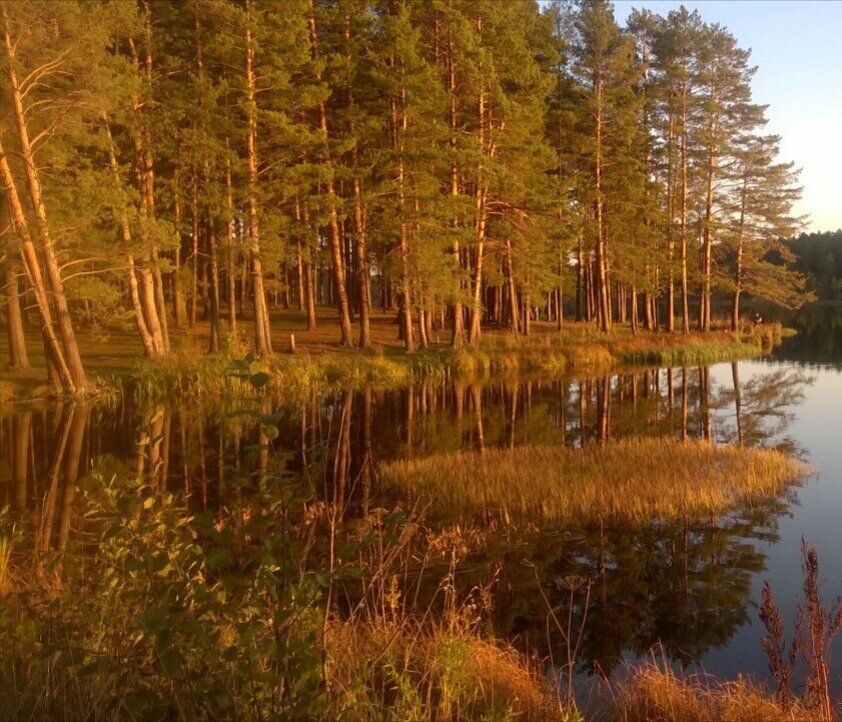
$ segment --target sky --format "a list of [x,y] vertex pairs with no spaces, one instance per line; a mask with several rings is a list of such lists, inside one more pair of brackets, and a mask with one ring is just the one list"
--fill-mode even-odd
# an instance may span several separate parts
[[615,13],[619,23],[623,25],[632,8],[645,8],[663,14],[684,5],[691,10],[698,10],[704,21],[725,26],[736,38],[740,47],[752,49],[752,62],[759,67],[753,81],[754,101],[769,105],[766,132],[779,134],[781,138],[781,161],[794,161],[802,170],[803,199],[795,209],[798,214],[809,214],[808,227],[812,232],[842,229],[842,52],[839,41],[842,24],[842,0],[687,0],[683,3],[670,0],[615,0]]

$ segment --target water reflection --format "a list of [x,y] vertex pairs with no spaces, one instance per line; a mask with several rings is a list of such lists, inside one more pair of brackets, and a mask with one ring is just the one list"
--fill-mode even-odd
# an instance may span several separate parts
[[[78,404],[21,410],[0,419],[0,501],[23,512],[38,550],[64,549],[84,525],[75,499],[78,481],[94,467],[102,474],[137,474],[158,488],[187,493],[196,509],[214,509],[229,503],[254,473],[282,471],[307,493],[335,506],[346,519],[365,516],[375,506],[390,508],[402,499],[385,498],[378,487],[377,462],[403,457],[528,444],[562,444],[579,447],[631,436],[669,436],[749,445],[782,443],[809,378],[787,367],[744,379],[737,363],[713,373],[710,368],[647,369],[575,380],[507,379],[484,384],[427,382],[393,392],[373,389],[313,394],[294,404],[279,404],[266,397],[256,410],[278,430],[259,429],[251,415],[233,415],[180,403],[110,410]],[[594,583],[583,640],[582,669],[610,671],[623,656],[643,654],[660,641],[671,658],[689,663],[727,642],[750,617],[750,580],[766,565],[763,544],[777,540],[779,519],[787,512],[788,499],[770,499],[764,504],[707,520],[682,519],[635,529],[538,530],[528,525],[515,531],[504,529],[499,518],[483,518],[483,542],[472,545],[453,584],[461,595],[494,576],[496,633],[546,651],[556,642],[546,637],[546,609],[536,588],[535,572],[521,563],[528,559],[555,603],[562,603],[567,593],[558,580],[576,574]],[[416,601],[422,608],[437,596],[440,574],[416,581]],[[453,518],[448,509],[430,509],[430,521],[440,527],[474,521]]]
[[838,306],[808,306],[798,311],[787,323],[794,326],[798,331],[797,335],[783,339],[783,343],[775,352],[775,357],[781,360],[792,361],[812,366],[823,365],[842,369],[842,309]]

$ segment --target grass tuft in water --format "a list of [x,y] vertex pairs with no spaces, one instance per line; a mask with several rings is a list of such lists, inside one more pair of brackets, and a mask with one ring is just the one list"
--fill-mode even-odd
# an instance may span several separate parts
[[680,676],[667,665],[652,661],[636,670],[628,681],[622,684],[615,696],[615,710],[612,718],[622,722],[642,721],[651,722],[707,722],[714,719],[723,722],[742,722],[748,720],[760,722],[787,722],[812,719],[810,712],[798,703],[784,707],[771,698],[763,688],[750,680],[742,678],[735,681],[717,680],[704,675]]
[[802,464],[777,450],[713,445],[703,442],[682,442],[662,438],[629,440],[577,449],[554,446],[526,446],[508,450],[490,449],[480,452],[435,455],[424,458],[396,461],[380,466],[380,476],[387,486],[422,500],[435,500],[437,508],[468,516],[478,511],[499,513],[502,517],[533,518],[588,525],[599,521],[638,524],[679,515],[696,516],[721,513],[741,503],[749,503],[779,492],[806,472]]

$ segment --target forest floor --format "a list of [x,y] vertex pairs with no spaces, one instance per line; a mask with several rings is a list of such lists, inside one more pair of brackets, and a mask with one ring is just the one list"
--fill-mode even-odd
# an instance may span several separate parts
[[[533,321],[530,336],[515,338],[509,329],[484,328],[482,341],[477,349],[451,350],[449,330],[434,331],[429,348],[407,355],[398,336],[395,315],[375,312],[371,321],[372,351],[341,346],[333,308],[321,307],[317,314],[318,328],[307,332],[304,314],[296,310],[276,310],[271,313],[272,337],[281,372],[285,360],[294,360],[299,368],[304,364],[333,365],[329,372],[333,382],[342,382],[352,366],[356,380],[390,383],[405,381],[404,373],[417,376],[447,368],[464,377],[502,371],[578,372],[621,365],[692,365],[755,356],[779,340],[780,327],[772,324],[759,330],[748,328],[737,334],[726,331],[687,334],[639,331],[633,335],[628,325],[617,325],[609,334],[603,334],[591,323],[566,322],[560,333],[553,322]],[[134,378],[140,369],[156,366],[145,361],[142,346],[134,329],[79,325],[76,334],[88,375],[107,384]],[[37,328],[32,323],[25,328],[31,369],[8,370],[8,342],[5,332],[0,337],[0,401],[31,399],[48,395],[44,355]],[[207,359],[206,353],[210,329],[207,321],[198,321],[195,328],[170,328],[172,346],[180,369],[184,374]],[[246,356],[247,345],[227,346],[223,340],[223,357]],[[251,318],[240,319],[239,337],[247,338],[251,330]],[[361,361],[367,368],[361,377],[358,366]],[[358,335],[358,326],[354,323],[354,340]],[[388,372],[378,373],[377,365]]]

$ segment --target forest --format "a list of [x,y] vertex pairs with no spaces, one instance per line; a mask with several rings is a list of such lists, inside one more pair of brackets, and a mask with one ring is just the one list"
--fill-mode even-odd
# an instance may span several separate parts
[[730,328],[737,330],[744,294],[792,307],[807,299],[804,275],[787,267],[793,253],[783,242],[804,226],[791,209],[800,194],[796,167],[778,158],[779,137],[764,133],[767,109],[752,100],[750,55],[725,28],[683,8],[663,16],[635,10],[622,28],[607,1],[556,2],[473,0],[184,0],[127,0],[2,2],[0,169],[3,185],[0,249],[11,367],[28,364],[24,324],[40,329],[52,389],[61,393],[85,392],[91,385],[75,334],[82,325],[134,328],[151,360],[169,355],[174,331],[209,323],[208,353],[246,343],[261,357],[273,354],[272,308],[296,308],[314,330],[319,306],[333,307],[336,339],[342,346],[370,347],[372,312],[390,313],[407,352],[428,346],[440,335],[456,347],[475,346],[489,326],[525,336],[536,318],[562,326],[565,313],[608,333],[614,324],[679,332],[711,330],[713,298],[726,299]]
[[809,286],[815,293],[820,302],[838,303],[842,301],[842,229],[834,232],[812,233],[803,233],[797,237],[788,241],[787,245],[794,256],[793,267],[807,277]]

